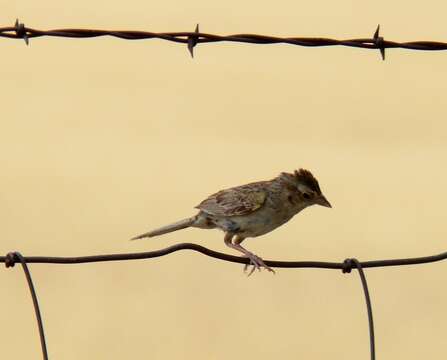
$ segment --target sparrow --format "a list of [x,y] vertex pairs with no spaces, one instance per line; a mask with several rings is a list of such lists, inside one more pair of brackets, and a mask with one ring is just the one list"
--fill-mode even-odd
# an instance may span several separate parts
[[[290,173],[284,172],[272,180],[255,182],[223,190],[211,195],[195,207],[200,211],[193,216],[134,237],[132,240],[153,237],[191,227],[205,229],[221,229],[224,233],[224,241],[227,246],[241,253],[250,260],[251,270],[248,275],[252,274],[254,270],[264,268],[274,273],[273,269],[266,265],[262,259],[245,248],[241,245],[246,238],[257,237],[268,233],[287,222],[302,210],[313,205],[319,205],[331,208],[332,206],[322,193],[318,181],[309,170],[300,169]],[[244,270],[248,269],[248,263]]]

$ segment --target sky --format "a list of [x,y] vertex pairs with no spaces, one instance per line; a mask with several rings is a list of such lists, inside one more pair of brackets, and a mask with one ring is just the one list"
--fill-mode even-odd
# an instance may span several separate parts
[[[0,127],[0,216],[3,220],[0,255],[19,250],[24,255],[73,256],[151,251],[186,241],[235,255],[223,242],[223,234],[216,230],[189,229],[152,239],[129,242],[135,235],[195,214],[194,206],[217,190],[273,177],[303,167],[312,171],[333,208],[310,207],[272,233],[243,242],[249,250],[269,260],[312,260],[340,262],[349,257],[368,260],[424,256],[446,251],[445,205],[447,198],[445,95],[447,88],[446,53],[389,49],[383,62],[378,51],[341,47],[308,48],[285,45],[255,45],[234,43],[198,44],[192,60],[185,45],[156,40],[128,41],[113,38],[71,39],[42,37],[30,40],[29,47],[22,40],[0,39],[2,119]],[[369,349],[366,310],[358,274],[316,269],[278,269],[275,276],[265,271],[246,277],[241,266],[187,251],[152,260],[76,265],[30,264],[41,306],[50,358],[70,360],[139,358],[166,359],[270,359],[274,357],[326,359],[368,358]],[[338,1],[212,2],[200,0],[185,2],[26,1],[14,2],[1,0],[0,27],[13,25],[16,19],[35,29],[82,28],[159,31],[193,31],[198,22],[202,32],[221,34],[253,33],[280,36],[310,36],[342,39],[371,37],[379,23],[385,39],[400,41],[426,40],[447,41],[445,26],[446,2],[374,2]],[[373,305],[378,359],[444,359],[447,290],[439,284],[445,279],[443,262],[417,266],[366,270]],[[3,357],[39,358],[40,346],[30,296],[20,267],[0,271],[1,316],[7,325],[0,330]]]

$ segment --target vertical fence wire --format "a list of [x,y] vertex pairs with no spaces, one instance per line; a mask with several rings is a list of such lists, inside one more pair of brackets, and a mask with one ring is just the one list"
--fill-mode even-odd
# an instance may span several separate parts
[[30,272],[27,265],[26,260],[19,252],[12,252],[6,255],[5,263],[6,267],[14,267],[17,258],[22,266],[32,298],[34,309],[38,327],[43,358],[44,360],[48,360],[48,355],[46,342],[42,318],[38,301],[37,296]]

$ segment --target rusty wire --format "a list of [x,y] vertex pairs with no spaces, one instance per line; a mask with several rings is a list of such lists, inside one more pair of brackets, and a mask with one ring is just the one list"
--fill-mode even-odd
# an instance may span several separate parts
[[[343,46],[379,50],[383,60],[385,60],[385,48],[396,48],[431,51],[447,50],[447,43],[431,41],[416,41],[400,43],[386,40],[379,34],[380,26],[378,26],[372,38],[367,38],[343,40],[315,37],[279,37],[251,34],[240,34],[224,36],[199,32],[198,24],[193,32],[172,32],[158,33],[142,31],[116,31],[85,29],[61,29],[44,31],[26,27],[17,20],[14,26],[0,28],[0,37],[23,39],[28,46],[30,38],[46,36],[74,38],[87,38],[105,36],[110,36],[128,40],[158,39],[185,44],[192,57],[194,57],[194,48],[201,43],[221,42],[225,41],[255,44],[277,44],[281,43],[309,47],[334,46]],[[0,262],[4,262],[7,267],[13,267],[16,262],[20,262],[25,274],[32,298],[39,330],[43,359],[47,360],[48,356],[41,315],[35,290],[27,263],[75,264],[95,262],[132,260],[153,258],[167,255],[180,250],[193,250],[214,258],[235,263],[248,264],[248,259],[217,252],[196,244],[182,243],[161,250],[141,253],[118,254],[75,257],[57,257],[35,256],[23,257],[19,252],[13,252],[0,257]],[[284,268],[313,268],[336,269],[341,270],[345,273],[350,273],[354,267],[358,270],[365,297],[368,317],[371,360],[375,360],[375,343],[372,307],[366,279],[363,268],[411,265],[429,263],[447,259],[447,252],[436,255],[424,257],[360,262],[352,257],[341,263],[333,262],[305,261],[264,261],[268,266]]]
[[127,40],[159,39],[173,42],[186,44],[191,56],[194,56],[194,48],[199,44],[221,42],[234,42],[256,44],[287,44],[307,47],[340,46],[379,50],[383,61],[385,58],[385,49],[392,48],[398,48],[412,50],[432,51],[447,50],[447,43],[434,41],[421,41],[399,42],[386,40],[379,34],[380,26],[379,25],[371,38],[364,38],[340,40],[320,37],[281,37],[253,34],[249,34],[219,35],[199,32],[198,24],[193,32],[155,32],[126,30],[122,31],[108,30],[71,28],[67,29],[41,30],[27,27],[22,23],[16,20],[15,26],[0,27],[0,37],[16,39],[24,39],[27,45],[31,38],[46,36],[54,37],[75,38],[89,38],[105,36],[109,36]]
[[[5,263],[6,267],[13,267],[16,262],[20,262],[24,270],[33,300],[40,335],[43,357],[44,360],[48,359],[42,321],[35,291],[27,265],[27,263],[75,264],[112,261],[137,260],[154,258],[164,256],[182,250],[192,250],[213,258],[234,263],[249,264],[249,259],[218,252],[207,248],[197,244],[189,243],[181,243],[166,248],[150,252],[119,254],[98,255],[75,257],[21,256],[19,252],[13,252],[9,253],[5,256],[0,256],[0,262]],[[447,259],[447,252],[439,254],[425,257],[367,261],[361,262],[354,258],[349,258],[342,262],[300,261],[280,261],[264,260],[268,266],[283,268],[317,268],[342,270],[343,273],[350,273],[352,269],[356,268],[358,270],[364,293],[367,308],[369,331],[371,360],[375,360],[375,344],[373,318],[371,302],[366,279],[363,269],[367,268],[414,265],[435,262]]]
[[19,261],[21,264],[25,275],[32,299],[39,332],[41,346],[43,359],[48,360],[48,355],[45,336],[44,333],[43,323],[39,306],[37,296],[35,289],[30,272],[27,265],[26,259],[18,252],[12,252],[7,254],[4,260],[7,269],[9,267],[14,267],[16,261]]

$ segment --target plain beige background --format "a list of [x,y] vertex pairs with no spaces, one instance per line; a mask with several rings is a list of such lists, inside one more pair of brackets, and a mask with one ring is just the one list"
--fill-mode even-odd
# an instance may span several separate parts
[[[22,40],[1,39],[1,43],[0,214],[2,221],[1,254],[17,249],[26,255],[68,256],[155,250],[179,242],[195,242],[227,253],[220,232],[194,229],[140,242],[128,242],[129,237],[195,213],[193,207],[209,194],[223,188],[276,176],[280,172],[305,167],[313,171],[334,208],[311,207],[275,232],[246,242],[248,248],[267,259],[341,261],[351,255],[363,260],[428,255],[446,251],[445,205],[447,200],[445,159],[447,155],[445,109],[447,52],[389,51],[383,63],[378,52],[351,48],[305,48],[282,45],[263,46],[227,43],[198,45],[192,61],[185,46],[156,40],[134,42],[109,38],[79,39],[39,38],[26,47]],[[259,359],[367,359],[369,355],[366,311],[358,275],[326,270],[279,269],[275,277],[266,271],[246,279],[239,265],[214,260],[192,252],[182,252],[155,260],[81,265],[30,265],[41,305],[51,359]],[[198,21],[204,32],[224,34],[247,32],[283,36],[370,37],[380,21],[383,35],[390,40],[447,40],[444,1],[407,2],[297,1],[254,2],[193,0],[186,2],[126,1],[1,1],[0,26],[11,26],[18,16],[27,26],[42,29],[78,27],[159,31],[192,31]],[[378,359],[444,359],[446,324],[445,262],[420,266],[367,270],[374,309]],[[41,357],[32,305],[22,270],[17,268],[0,271],[1,319],[0,340],[2,358],[37,359]]]

